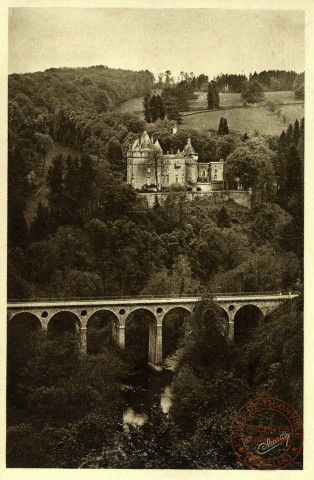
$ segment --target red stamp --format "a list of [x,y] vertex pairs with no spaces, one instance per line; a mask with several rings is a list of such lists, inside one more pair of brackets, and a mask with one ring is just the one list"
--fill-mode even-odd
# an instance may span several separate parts
[[235,453],[242,463],[252,469],[263,470],[273,470],[282,469],[288,466],[297,458],[301,451],[303,446],[303,424],[301,418],[294,408],[290,406],[287,402],[271,397],[260,397],[248,402],[238,410],[232,422],[231,429],[231,441],[233,449]]

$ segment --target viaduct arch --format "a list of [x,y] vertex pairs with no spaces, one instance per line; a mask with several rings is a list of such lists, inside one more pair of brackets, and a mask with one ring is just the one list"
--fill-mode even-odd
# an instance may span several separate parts
[[[149,331],[149,347],[148,362],[151,367],[157,370],[162,370],[162,345],[163,321],[165,316],[178,308],[183,309],[191,314],[196,303],[205,299],[200,297],[183,296],[173,297],[143,297],[108,299],[47,300],[22,302],[14,301],[8,302],[7,310],[9,325],[20,314],[32,314],[39,320],[43,333],[47,334],[61,313],[70,313],[73,320],[72,327],[66,326],[75,333],[81,354],[87,353],[87,332],[91,325],[93,316],[101,312],[110,312],[113,316],[113,339],[121,348],[125,348],[125,331],[126,323],[131,314],[139,310],[145,309],[152,314],[152,320]],[[212,299],[220,306],[224,313],[228,327],[228,335],[230,342],[236,340],[241,330],[250,329],[253,323],[260,322],[281,304],[287,300],[295,298],[299,294],[292,294],[284,295],[276,293],[253,294],[249,293],[233,295],[225,294],[214,295]],[[250,311],[259,315],[250,316]]]

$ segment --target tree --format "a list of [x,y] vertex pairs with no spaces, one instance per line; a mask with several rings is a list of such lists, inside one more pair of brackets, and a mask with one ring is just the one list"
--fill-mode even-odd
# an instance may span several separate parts
[[8,247],[18,247],[25,248],[28,242],[28,229],[24,215],[21,203],[18,198],[9,198],[8,205],[8,216],[9,220],[8,227]]
[[226,174],[229,185],[236,185],[236,180],[238,177],[240,184],[246,190],[250,188],[262,191],[264,198],[270,198],[274,193],[275,182],[273,162],[275,157],[275,153],[269,149],[268,144],[262,139],[257,137],[248,140],[237,147],[232,154],[228,156],[226,163]]
[[212,82],[209,82],[208,85],[207,97],[207,101],[208,109],[213,111],[215,102],[214,95],[214,91],[213,87]]
[[37,132],[36,131],[35,135],[39,148],[39,149],[42,153],[44,158],[43,160],[43,164],[42,169],[44,174],[47,153],[54,147],[54,142],[50,135]]
[[218,132],[216,132],[220,135],[225,135],[229,133],[229,129],[227,123],[227,119],[221,116],[219,125],[218,129]]
[[219,94],[217,86],[215,82],[212,81],[208,83],[207,99],[208,109],[211,110],[216,109],[214,108],[219,108],[219,103],[220,101]]
[[194,308],[192,317],[189,323],[191,329],[191,333],[189,337],[189,342],[184,353],[183,361],[194,368],[205,367],[209,370],[214,370],[219,366],[220,368],[228,362],[228,358],[227,354],[228,350],[227,323],[222,311],[215,303],[210,300],[205,300],[196,304]]
[[165,75],[165,83],[168,85],[170,83],[171,79],[171,72],[170,70],[166,70]]
[[299,100],[303,100],[304,102],[305,95],[305,91],[304,84],[303,84],[296,88],[295,93],[295,99]]
[[54,274],[47,288],[48,296],[65,298],[63,297],[83,297],[87,298],[100,296],[104,294],[102,279],[97,273],[77,270],[69,270],[65,272],[58,269]]
[[112,167],[113,170],[122,170],[124,166],[123,161],[123,153],[122,146],[118,139],[116,137],[112,137],[108,142],[106,146],[106,157]]
[[78,173],[78,206],[82,214],[86,215],[88,210],[91,205],[93,193],[93,189],[95,180],[95,171],[93,165],[92,159],[89,155],[83,154],[80,163]]
[[37,208],[36,216],[32,223],[30,227],[30,237],[31,241],[39,241],[45,239],[52,230],[52,228],[49,208],[46,206],[44,206],[40,201]]
[[272,91],[280,91],[282,89],[281,84],[281,82],[275,77],[271,77],[270,80],[270,87]]
[[291,145],[286,155],[287,167],[287,183],[286,187],[288,192],[294,192],[301,193],[303,189],[303,167],[302,162],[298,153],[298,151],[295,145]]
[[261,84],[256,80],[251,80],[245,84],[244,90],[242,94],[241,93],[241,98],[249,103],[259,103],[263,101],[265,97],[263,88]]
[[230,225],[230,217],[226,208],[223,206],[219,211],[217,215],[217,226],[220,228],[228,228]]
[[151,123],[152,119],[151,114],[151,110],[150,105],[151,97],[149,93],[147,93],[144,97],[143,103],[144,111],[144,117],[147,122],[147,123]]
[[218,88],[216,84],[215,83],[214,90],[214,98],[215,108],[217,108],[218,109],[220,105],[220,98]]
[[300,125],[298,120],[296,118],[295,124],[294,122],[293,137],[293,143],[297,146],[300,138]]

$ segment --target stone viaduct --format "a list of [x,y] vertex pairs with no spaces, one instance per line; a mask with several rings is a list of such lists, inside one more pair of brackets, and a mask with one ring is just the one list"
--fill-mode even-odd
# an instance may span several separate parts
[[[162,370],[162,341],[163,321],[166,315],[178,308],[191,313],[196,303],[205,299],[200,297],[182,295],[184,296],[152,297],[137,297],[131,298],[123,297],[112,299],[92,299],[24,301],[9,301],[7,307],[9,323],[19,314],[31,314],[39,321],[43,332],[47,332],[49,324],[57,313],[69,312],[75,315],[75,329],[79,342],[79,348],[83,354],[87,352],[87,331],[89,327],[89,320],[94,313],[106,311],[113,313],[115,317],[113,332],[116,341],[122,349],[125,344],[125,326],[131,313],[140,310],[150,311],[154,319],[151,323],[149,334],[149,343],[148,362],[151,367],[157,370]],[[252,316],[257,313],[259,317],[259,321],[264,318],[286,300],[294,298],[299,294],[257,293],[241,294],[217,294],[211,298],[221,307],[228,326],[229,341],[234,341],[234,330],[237,318],[248,306]]]

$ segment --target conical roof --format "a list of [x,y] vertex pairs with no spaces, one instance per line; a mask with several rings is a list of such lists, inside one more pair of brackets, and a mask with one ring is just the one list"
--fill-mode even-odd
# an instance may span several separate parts
[[145,131],[144,131],[141,137],[140,142],[141,149],[146,148],[153,148],[151,140],[147,132]]
[[184,149],[182,153],[184,154],[182,155],[192,155],[197,153],[195,151],[191,144],[191,139],[189,138],[188,137],[187,144]]
[[159,139],[157,139],[154,145],[156,149],[160,150],[162,153],[162,149],[158,140]]
[[137,137],[132,146],[132,150],[140,149],[139,148],[139,140]]

